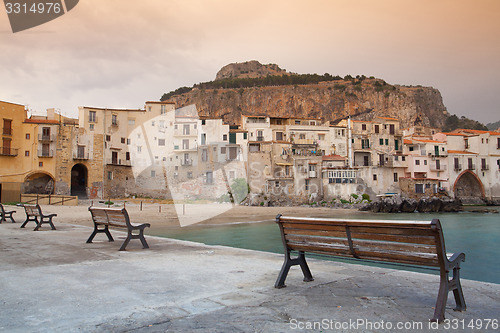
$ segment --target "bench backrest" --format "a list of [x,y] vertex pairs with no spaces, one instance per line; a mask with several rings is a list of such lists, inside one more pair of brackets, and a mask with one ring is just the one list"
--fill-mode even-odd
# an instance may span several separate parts
[[394,262],[407,264],[439,267],[444,264],[446,254],[441,226],[438,218],[431,221],[380,221],[358,220],[344,220],[321,218],[309,218],[289,217],[278,215],[275,221],[279,224],[285,249],[346,257],[352,257],[369,260]]
[[89,207],[89,211],[90,211],[94,222],[100,224],[106,224],[110,226],[126,228],[130,227],[130,222],[128,214],[125,208],[121,209],[111,208]]
[[40,217],[41,215],[41,209],[39,205],[33,205],[25,204],[23,206],[27,215],[30,216],[35,216]]

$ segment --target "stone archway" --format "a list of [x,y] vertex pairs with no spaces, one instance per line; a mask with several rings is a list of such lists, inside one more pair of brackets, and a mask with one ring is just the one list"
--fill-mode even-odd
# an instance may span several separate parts
[[484,187],[481,181],[476,174],[469,170],[465,170],[458,176],[455,182],[453,189],[455,197],[460,199],[477,198],[485,198],[485,192]]
[[54,194],[54,178],[50,175],[46,173],[40,172],[35,172],[26,176],[26,177],[22,186],[22,193],[29,194]]
[[87,198],[87,192],[88,172],[87,168],[82,164],[75,164],[71,170],[71,196],[77,196],[83,199]]

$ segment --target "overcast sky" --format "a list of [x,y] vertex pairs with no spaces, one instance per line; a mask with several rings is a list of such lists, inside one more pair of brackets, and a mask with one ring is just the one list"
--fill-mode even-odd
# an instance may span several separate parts
[[432,86],[440,90],[449,113],[470,117],[486,123],[500,120],[500,0],[238,0],[81,0],[77,6],[65,15],[43,25],[13,35],[5,10],[0,12],[0,100],[27,105],[38,113],[52,107],[60,109],[63,114],[76,117],[78,106],[121,108],[142,108],[146,100],[158,100],[164,92],[214,79],[217,71],[228,63],[255,60],[265,63],[275,63],[286,70],[299,73],[327,73],[343,76],[347,74],[379,77],[392,84]]

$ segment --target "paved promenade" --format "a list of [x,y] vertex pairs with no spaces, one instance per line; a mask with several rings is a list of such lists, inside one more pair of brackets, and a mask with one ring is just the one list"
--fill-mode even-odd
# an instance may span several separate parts
[[[439,325],[439,330],[429,327],[428,320],[433,314],[439,283],[439,276],[316,260],[308,261],[316,281],[303,283],[300,269],[293,266],[287,280],[287,288],[276,290],[273,286],[282,263],[282,255],[201,244],[146,236],[151,249],[142,249],[139,240],[132,240],[125,252],[117,251],[125,236],[114,231],[116,242],[107,242],[104,235],[98,235],[94,244],[84,243],[92,231],[90,227],[58,223],[56,218],[57,231],[51,231],[45,226],[38,232],[33,231],[33,223],[25,229],[19,229],[20,224],[0,223],[0,332],[321,332],[363,332],[408,331],[422,332],[453,331],[483,332],[488,319],[500,320],[500,285],[463,280],[463,288],[468,311],[456,314],[452,309],[454,302],[450,293],[446,318],[453,320],[450,326]],[[466,328],[471,322],[475,325],[483,324],[481,329]],[[406,329],[397,330],[398,325],[407,325]]]

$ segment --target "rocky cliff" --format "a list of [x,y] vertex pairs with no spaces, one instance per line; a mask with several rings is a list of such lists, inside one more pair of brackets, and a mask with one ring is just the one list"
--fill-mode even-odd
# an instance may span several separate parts
[[[388,116],[400,119],[402,126],[407,127],[414,125],[442,127],[448,115],[439,91],[431,87],[411,87],[388,84],[381,79],[360,77],[335,78],[328,76],[331,80],[309,84],[296,84],[234,88],[206,88],[208,85],[199,85],[187,92],[169,96],[168,101],[175,102],[177,107],[196,104],[200,116],[221,118],[231,124],[240,124],[241,115],[264,115],[278,117],[320,118],[324,120],[334,121],[350,115],[355,119],[368,120],[378,116]],[[263,65],[252,63],[249,65],[233,64],[224,67],[217,75],[218,80],[233,80],[239,77],[247,78],[251,75],[258,77],[269,74],[266,70],[273,69],[276,75],[290,74],[275,65]]]
[[275,64],[270,64],[264,65],[254,59],[253,61],[250,61],[242,63],[232,63],[225,66],[220,69],[216,76],[216,80],[219,80],[233,78],[252,78],[261,77],[269,75],[287,75],[291,74],[286,71]]

